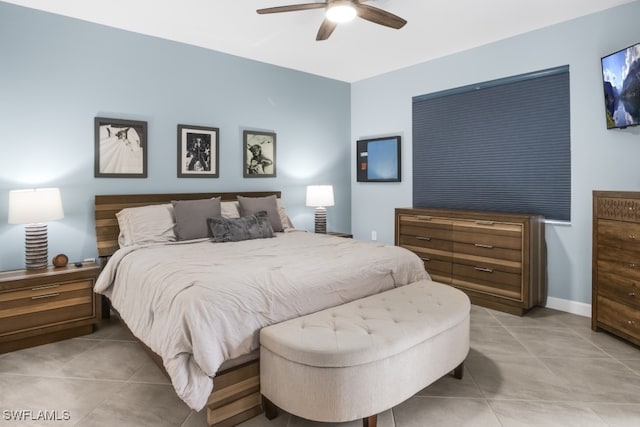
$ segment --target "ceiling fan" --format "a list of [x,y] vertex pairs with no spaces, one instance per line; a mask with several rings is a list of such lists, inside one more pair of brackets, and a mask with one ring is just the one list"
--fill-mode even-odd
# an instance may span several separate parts
[[265,14],[296,11],[325,8],[326,14],[317,34],[316,40],[327,40],[336,27],[338,23],[350,21],[357,16],[368,21],[396,29],[401,28],[408,22],[402,18],[379,8],[363,4],[366,0],[327,0],[323,2],[308,3],[266,8],[256,10],[258,14]]

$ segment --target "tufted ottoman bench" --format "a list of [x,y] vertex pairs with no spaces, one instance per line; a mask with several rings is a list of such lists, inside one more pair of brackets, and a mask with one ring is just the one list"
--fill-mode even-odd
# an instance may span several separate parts
[[277,407],[302,418],[324,422],[341,422],[362,419],[365,427],[376,427],[378,414],[397,405],[454,369],[456,377],[462,378],[462,364],[469,351],[469,336],[470,302],[464,293],[450,286],[424,280],[342,305],[264,328],[260,333],[260,382],[266,416],[271,419],[277,416]]

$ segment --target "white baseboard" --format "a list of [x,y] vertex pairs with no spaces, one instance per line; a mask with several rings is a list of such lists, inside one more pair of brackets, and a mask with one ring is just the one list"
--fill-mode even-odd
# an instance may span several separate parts
[[592,311],[591,304],[584,303],[575,301],[552,297],[547,297],[546,307],[590,318]]

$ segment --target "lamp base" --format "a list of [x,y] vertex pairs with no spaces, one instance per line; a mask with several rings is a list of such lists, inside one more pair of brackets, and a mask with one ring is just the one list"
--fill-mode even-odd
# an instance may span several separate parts
[[322,207],[316,207],[314,216],[315,220],[315,233],[319,233],[326,234],[326,225],[327,219],[326,212],[326,208]]
[[25,226],[25,266],[27,270],[38,270],[46,268],[48,264],[48,253],[47,230],[47,225],[39,223]]

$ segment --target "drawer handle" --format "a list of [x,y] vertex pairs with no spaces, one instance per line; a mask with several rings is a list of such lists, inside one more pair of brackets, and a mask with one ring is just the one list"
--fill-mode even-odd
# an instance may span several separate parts
[[629,234],[628,238],[631,240],[636,240],[636,236],[632,234]]
[[60,286],[57,284],[53,284],[55,285],[49,285],[37,287],[31,289],[32,291],[36,291],[46,289],[56,288]]
[[494,222],[492,221],[480,220],[476,220],[475,223],[479,225],[494,225]]
[[55,297],[61,295],[58,293],[51,293],[53,294],[48,294],[37,296],[35,296],[31,297],[32,300],[48,298]]
[[425,237],[417,236],[415,237],[417,240],[430,241],[431,241],[431,238],[429,237]]
[[432,261],[431,260],[431,259],[427,257],[421,257],[422,260],[426,262]]
[[633,269],[637,268],[637,265],[634,263],[630,263],[626,266]]
[[416,219],[421,220],[430,220],[433,218],[430,216],[425,216],[420,215],[416,216]]
[[476,267],[478,266],[474,267],[475,270],[485,272],[492,273],[493,271],[492,269],[481,267]]
[[493,249],[493,246],[491,245],[481,244],[477,243],[473,245],[476,247],[489,249]]
[[629,292],[628,296],[629,295],[631,297],[635,297],[636,295],[636,293],[634,292]]
[[628,323],[630,326],[635,326],[635,321],[633,320],[629,320]]

